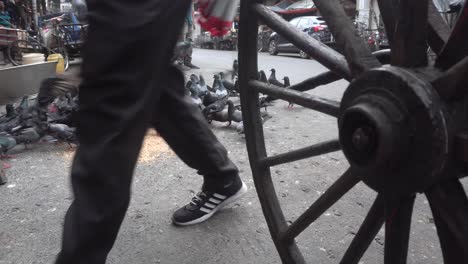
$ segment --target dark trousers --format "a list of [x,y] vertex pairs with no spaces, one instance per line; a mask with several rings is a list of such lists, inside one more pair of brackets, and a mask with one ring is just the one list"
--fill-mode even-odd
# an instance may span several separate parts
[[[90,28],[82,67],[83,82],[80,88],[80,110],[77,117],[80,146],[77,150],[71,173],[74,200],[65,217],[62,249],[57,259],[56,264],[103,264],[113,244],[130,201],[130,191],[132,176],[145,133],[149,126],[154,126],[180,158],[204,177],[204,186],[217,186],[236,178],[239,171],[227,156],[227,152],[215,137],[201,113],[184,94],[184,81],[182,73],[170,65],[173,48],[180,33],[190,0],[88,0]],[[165,177],[155,172],[155,176]]]

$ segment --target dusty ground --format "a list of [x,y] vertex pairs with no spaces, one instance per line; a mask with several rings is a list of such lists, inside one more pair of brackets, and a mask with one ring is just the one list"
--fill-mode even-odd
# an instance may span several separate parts
[[[252,180],[243,136],[236,133],[234,126],[228,127],[222,123],[214,123],[213,130],[229,151],[231,157],[239,167],[243,178],[249,186],[249,193],[238,202],[221,211],[208,222],[191,227],[179,228],[171,224],[170,217],[173,211],[184,204],[199,190],[201,179],[194,171],[183,164],[152,130],[148,133],[134,177],[132,202],[114,248],[110,254],[108,263],[116,264],[139,263],[143,264],[162,263],[186,264],[243,263],[280,263],[261,211]],[[52,263],[59,249],[63,216],[72,199],[69,187],[69,173],[73,152],[67,146],[38,144],[26,150],[18,149],[16,158],[11,161],[12,168],[8,170],[9,184],[0,187],[0,264],[21,264]],[[337,263],[352,239],[375,197],[375,193],[361,183],[349,193],[298,238],[298,243],[308,263]],[[340,152],[272,168],[277,192],[287,219],[292,221],[335,181],[347,167],[347,163]],[[265,124],[265,132],[269,154],[274,154],[337,137],[336,120],[300,107],[288,110],[285,103],[279,102],[268,110],[274,117]],[[417,199],[412,225],[410,248],[408,263],[438,264],[442,262],[441,255],[434,225],[426,199],[422,196]],[[314,61],[285,56],[273,57],[262,53],[259,68],[266,70],[276,67],[279,78],[287,74],[294,84],[324,69]],[[229,70],[236,53],[196,50],[193,62],[202,67],[202,72],[210,84],[212,72]],[[381,231],[360,263],[383,263],[383,229]],[[346,85],[345,81],[317,89],[314,93],[328,98],[339,99]]]

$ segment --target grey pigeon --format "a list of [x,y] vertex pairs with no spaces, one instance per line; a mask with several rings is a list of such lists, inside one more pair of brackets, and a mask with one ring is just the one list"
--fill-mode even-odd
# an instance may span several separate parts
[[208,87],[203,76],[201,75],[199,75],[199,84],[202,91],[206,93],[207,92],[209,91]]
[[260,72],[259,70],[258,76],[258,80],[265,83],[268,83],[268,80],[264,71],[262,69]]
[[69,143],[77,143],[78,141],[76,135],[76,129],[68,126],[64,124],[50,124],[49,127],[49,132],[51,135],[59,140]]
[[228,95],[228,91],[227,90],[224,86],[222,81],[221,81],[219,76],[217,75],[215,75],[214,78],[214,85],[213,85],[216,90],[215,93],[218,95],[222,96],[226,96]]
[[15,108],[12,104],[7,104],[6,107],[6,113],[5,115],[0,117],[0,123],[2,123],[7,122],[11,120],[17,116],[18,116],[18,114]]
[[190,94],[190,97],[193,103],[199,107],[201,109],[203,109],[203,103],[202,99],[195,94]]
[[217,93],[216,92],[219,88],[219,82],[220,84],[219,79],[220,79],[219,75],[216,75],[216,73],[213,77],[214,81],[213,79],[213,83],[212,88],[213,92]]
[[199,77],[196,75],[195,74],[191,74],[190,76],[190,80],[193,82],[198,84],[200,81]]
[[271,71],[271,73],[268,79],[268,82],[273,85],[280,87],[284,87],[284,84],[283,84],[276,79],[276,71],[273,67],[270,71]]
[[224,110],[227,104],[228,97],[227,95],[221,98],[220,98],[213,103],[205,107],[202,111],[202,112],[207,120],[210,122],[212,120],[210,116],[216,113],[220,112]]
[[0,155],[3,156],[11,149],[17,145],[17,143],[15,139],[12,136],[8,135],[0,135]]
[[223,86],[227,89],[231,96],[232,95],[236,95],[238,91],[237,92],[235,84],[229,81],[224,78],[224,74],[225,73],[221,72],[219,74],[221,82],[222,82]]
[[196,82],[192,81],[191,84],[190,88],[189,88],[192,95],[194,95],[200,98],[204,96],[205,94],[205,92],[203,92],[201,87],[199,83],[194,83]]
[[[283,79],[284,83],[283,86],[284,84],[284,88],[287,88],[291,86],[290,82],[289,77],[285,76]],[[288,108],[290,108],[294,107],[294,104],[291,102],[289,102]]]
[[35,127],[29,127],[31,128],[27,128],[20,131],[19,135],[15,136],[14,137],[14,138],[18,144],[22,144],[23,143],[25,144],[37,142],[41,137],[40,133],[38,131]]
[[229,100],[227,101],[228,109],[228,115],[229,123],[230,125],[232,121],[237,122],[237,123],[242,122],[242,112],[235,107],[233,102]]
[[[286,88],[290,86],[290,82],[289,77],[285,76],[283,79],[284,83],[282,83],[277,80],[276,81],[275,71],[276,70],[272,69],[272,76],[269,77],[269,82],[274,85],[281,88]],[[269,95],[264,99],[263,104],[269,103],[277,99],[276,97]],[[293,106],[293,105],[290,101],[288,107],[288,108],[292,108]]]

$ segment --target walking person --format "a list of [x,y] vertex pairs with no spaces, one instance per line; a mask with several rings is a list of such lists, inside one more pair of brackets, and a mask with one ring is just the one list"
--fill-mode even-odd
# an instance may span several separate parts
[[178,61],[178,63],[183,65],[191,69],[198,69],[200,68],[192,63],[193,45],[193,34],[195,26],[193,18],[194,8],[194,3],[192,2],[189,7],[186,15],[184,21],[183,29],[180,36],[174,52],[175,56],[174,60]]
[[[77,116],[79,145],[72,166],[71,177],[74,199],[65,217],[62,247],[55,264],[104,264],[113,245],[130,201],[132,175],[146,130],[151,126],[155,128],[180,158],[204,177],[203,189],[187,205],[177,210],[173,216],[173,222],[178,225],[190,225],[205,221],[225,205],[239,198],[247,189],[238,174],[238,169],[228,157],[226,150],[211,131],[200,111],[185,94],[183,74],[170,63],[172,52],[181,31],[191,0],[87,0],[89,25],[88,40],[83,50],[82,83],[79,90],[80,108]],[[156,177],[166,177],[155,172]]]

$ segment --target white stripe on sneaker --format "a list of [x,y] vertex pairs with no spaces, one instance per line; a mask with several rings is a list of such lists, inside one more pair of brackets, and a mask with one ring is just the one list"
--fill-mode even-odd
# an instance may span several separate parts
[[201,206],[200,211],[207,213],[210,213],[212,210],[202,207]]
[[212,195],[216,198],[223,200],[227,198],[227,196],[216,193],[215,193]]
[[214,209],[216,206],[216,205],[206,202],[203,206],[207,207],[208,208]]
[[211,197],[208,201],[213,203],[217,205],[218,204],[219,204],[223,201],[216,199],[212,198]]

